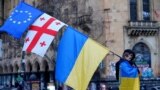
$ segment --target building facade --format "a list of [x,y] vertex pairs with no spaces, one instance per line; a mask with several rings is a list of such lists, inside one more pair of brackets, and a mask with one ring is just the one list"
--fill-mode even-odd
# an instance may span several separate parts
[[[120,0],[24,0],[25,2],[58,19],[69,25],[70,25],[76,28],[81,32],[82,32],[108,48],[116,54],[110,53],[108,54],[101,64],[99,68],[96,72],[99,73],[101,78],[114,77],[115,73],[115,62],[120,59],[114,54],[122,55],[124,49],[132,49],[136,54],[136,62],[141,72],[143,72],[146,68],[150,68],[153,75],[146,76],[145,73],[143,77],[147,77],[151,78],[160,76],[160,72],[159,68],[160,64],[160,53],[159,55],[160,50],[159,46],[160,46],[159,26],[160,16],[160,0],[123,0],[123,2]],[[21,67],[22,52],[22,48],[24,40],[25,34],[23,36],[19,41],[10,36],[7,33],[3,32],[0,35],[1,39],[0,43],[1,47],[0,60],[1,58],[0,65],[0,69],[2,76],[0,79],[7,82],[1,82],[1,84],[9,84],[11,81],[14,86],[16,79],[17,75],[21,72],[22,66]],[[57,46],[59,40],[61,35],[58,35],[51,45],[46,54],[43,58],[35,54],[31,53],[27,53],[24,55],[25,61],[25,72],[27,73],[26,77],[27,81],[32,75],[36,76],[36,80],[40,82],[43,88],[43,84],[53,83],[53,73],[55,61]],[[0,20],[1,18],[0,24],[2,25],[9,14],[13,8],[17,5],[20,0],[1,0],[0,2],[1,6],[0,11],[1,11],[0,16]],[[44,76],[48,76],[50,78],[44,78]],[[46,81],[48,83],[42,83]]]

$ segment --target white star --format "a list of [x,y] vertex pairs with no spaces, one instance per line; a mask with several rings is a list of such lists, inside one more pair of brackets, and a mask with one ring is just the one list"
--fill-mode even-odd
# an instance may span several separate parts
[[28,21],[24,20],[23,23],[26,23]]
[[13,23],[16,23],[16,21],[13,21]]
[[28,16],[31,18],[32,16],[33,15]]
[[20,12],[21,13],[23,13],[22,9]]
[[20,20],[18,23],[19,24],[21,24]]
[[9,20],[12,21],[14,19],[10,18]]
[[31,13],[29,13],[27,14],[31,15]]
[[25,13],[28,13],[28,11],[25,11]]
[[32,19],[28,18],[27,20],[30,21]]
[[10,14],[13,15],[15,13],[13,12]]
[[15,12],[18,12],[18,10],[15,10]]

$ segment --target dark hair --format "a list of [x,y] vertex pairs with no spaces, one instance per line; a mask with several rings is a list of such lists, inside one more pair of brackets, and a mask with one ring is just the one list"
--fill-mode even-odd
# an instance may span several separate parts
[[123,55],[123,59],[124,57],[130,55],[128,54],[132,54],[134,56],[130,59],[133,60],[134,60],[135,56],[135,53],[130,49],[126,49],[123,53],[122,57]]

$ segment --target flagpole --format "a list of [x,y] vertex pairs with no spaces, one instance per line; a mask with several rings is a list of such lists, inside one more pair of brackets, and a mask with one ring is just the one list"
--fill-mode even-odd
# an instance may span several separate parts
[[[22,66],[20,74],[22,78],[22,82],[21,80],[22,84],[21,82],[22,90],[29,89],[31,89],[27,87],[29,86],[25,86],[28,84],[25,82],[25,51],[22,51],[21,64],[21,68]],[[26,1],[24,0],[19,0],[19,3]]]
[[110,51],[110,52],[120,58],[123,58],[121,56],[117,54],[112,51]]
[[25,51],[22,51],[21,66],[22,67],[21,70],[20,74],[21,72],[22,82],[23,90],[24,90],[25,86],[24,87],[25,79],[25,58],[24,60],[25,55]]

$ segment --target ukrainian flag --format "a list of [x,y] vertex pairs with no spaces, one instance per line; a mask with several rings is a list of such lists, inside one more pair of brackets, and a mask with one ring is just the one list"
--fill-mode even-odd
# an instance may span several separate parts
[[93,40],[84,35],[73,28],[71,27],[67,27],[62,38],[58,47],[58,51],[56,65],[56,80],[57,80],[62,83],[64,83],[69,86],[76,90],[86,90],[90,80],[96,69],[100,63],[109,51],[108,49],[99,44]]
[[138,72],[137,68],[131,66],[128,61],[125,61],[121,63],[120,66],[120,85],[119,89],[122,90],[140,90],[140,84]]

